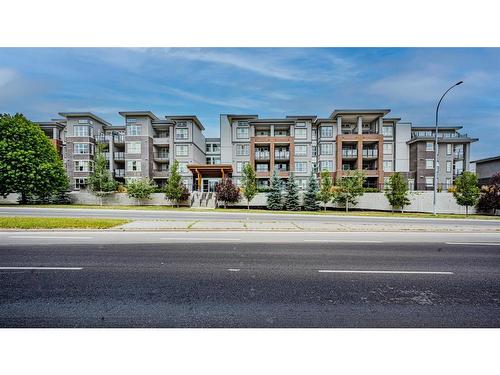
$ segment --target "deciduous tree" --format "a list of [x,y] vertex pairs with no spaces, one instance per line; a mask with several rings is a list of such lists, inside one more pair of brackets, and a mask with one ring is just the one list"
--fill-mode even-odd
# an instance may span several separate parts
[[318,194],[318,197],[321,202],[323,202],[324,206],[324,210],[326,211],[326,205],[332,198],[333,193],[332,190],[333,184],[330,172],[328,171],[322,171],[321,173],[320,190]]
[[216,197],[217,201],[223,202],[224,208],[226,208],[228,203],[235,203],[239,201],[241,197],[239,188],[235,185],[231,179],[226,177],[216,186]]
[[97,148],[96,155],[94,161],[94,165],[93,170],[89,176],[88,180],[88,184],[89,188],[94,194],[100,198],[101,206],[103,196],[113,193],[116,189],[117,183],[113,178],[109,170],[106,165],[106,159],[103,150],[103,145],[99,144]]
[[496,215],[496,211],[500,209],[500,173],[495,173],[491,178],[487,185],[481,186],[481,194],[478,202],[476,206],[478,210],[482,212],[486,212],[493,211],[493,214]]
[[342,177],[337,180],[337,184],[338,188],[334,194],[333,200],[338,203],[345,206],[346,213],[349,209],[349,205],[356,205],[358,197],[363,195],[364,191],[363,186],[365,180],[365,176],[363,172],[359,171],[353,171]]
[[456,200],[457,204],[461,205],[466,207],[466,216],[468,216],[468,212],[469,206],[474,206],[478,201],[480,193],[477,176],[472,172],[468,171],[464,171],[461,175],[457,177],[454,184],[456,188],[453,192],[453,194]]
[[247,163],[243,169],[242,190],[243,195],[247,200],[247,208],[249,210],[250,202],[256,195],[258,191],[256,181],[256,174],[251,164]]
[[400,208],[402,213],[405,206],[411,204],[408,195],[408,187],[406,182],[400,172],[395,172],[389,179],[389,183],[385,190],[385,194],[393,210],[396,208]]
[[189,197],[189,191],[182,182],[180,173],[179,172],[179,161],[175,160],[171,168],[170,175],[168,179],[167,183],[165,187],[165,197],[172,202],[179,206],[180,202],[187,200]]
[[155,184],[152,180],[148,179],[140,179],[131,181],[127,185],[127,196],[134,198],[139,202],[151,198],[151,194],[155,192],[156,188]]

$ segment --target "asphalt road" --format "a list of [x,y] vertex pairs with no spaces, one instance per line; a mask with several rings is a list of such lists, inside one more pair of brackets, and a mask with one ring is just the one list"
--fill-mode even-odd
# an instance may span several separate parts
[[139,237],[139,243],[119,244],[78,239],[75,233],[51,233],[53,237],[74,236],[64,243],[43,233],[31,238],[12,238],[13,232],[0,235],[0,327],[500,327],[500,237],[462,236],[457,242],[447,242],[451,237],[423,236],[423,240],[366,240],[355,234],[320,238],[322,242],[307,242],[309,234],[270,243],[238,239],[216,240],[211,237],[188,240],[189,233],[160,243]]
[[243,220],[250,219],[256,221],[312,221],[328,223],[341,223],[378,224],[391,224],[401,222],[408,224],[429,224],[457,226],[472,226],[494,228],[500,229],[500,220],[454,219],[448,219],[385,217],[373,217],[322,215],[276,214],[244,213],[212,211],[172,211],[166,210],[162,211],[98,209],[70,209],[19,207],[0,207],[0,216],[29,216],[52,217],[83,217],[116,218],[143,220],[155,219],[174,220],[192,220],[201,221],[224,220]]

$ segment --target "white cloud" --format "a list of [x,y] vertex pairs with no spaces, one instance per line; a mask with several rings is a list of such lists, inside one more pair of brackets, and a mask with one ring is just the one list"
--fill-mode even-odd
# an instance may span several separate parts
[[246,108],[254,108],[263,104],[262,102],[250,98],[242,97],[235,97],[228,99],[213,97],[206,95],[202,95],[179,89],[167,87],[163,87],[162,90],[173,95],[192,100],[214,105],[218,105],[226,107]]

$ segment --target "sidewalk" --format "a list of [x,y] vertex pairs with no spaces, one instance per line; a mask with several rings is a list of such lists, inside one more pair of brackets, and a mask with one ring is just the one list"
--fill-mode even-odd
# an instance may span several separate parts
[[350,222],[338,223],[315,221],[293,220],[295,221],[255,220],[247,219],[249,220],[213,220],[209,221],[201,220],[137,220],[115,228],[130,231],[209,231],[279,231],[302,232],[454,232],[469,233],[473,232],[490,233],[500,233],[500,228],[489,226],[481,226],[481,223],[466,225],[435,224],[398,222],[389,224],[385,223],[356,223]]

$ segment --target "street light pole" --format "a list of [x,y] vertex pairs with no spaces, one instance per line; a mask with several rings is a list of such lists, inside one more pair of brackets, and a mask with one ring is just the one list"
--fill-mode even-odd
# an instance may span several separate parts
[[435,128],[434,156],[434,179],[433,183],[434,187],[433,198],[433,214],[436,215],[436,208],[437,188],[438,174],[437,170],[438,154],[438,118],[439,108],[442,101],[445,96],[450,90],[459,85],[463,83],[463,81],[460,81],[455,84],[446,90],[442,96],[439,101],[436,109]]

